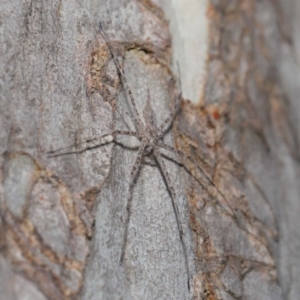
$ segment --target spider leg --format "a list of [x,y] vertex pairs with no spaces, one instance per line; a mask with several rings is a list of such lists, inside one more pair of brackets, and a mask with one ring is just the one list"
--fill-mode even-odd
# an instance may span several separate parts
[[145,148],[147,144],[146,142],[142,141],[142,142],[139,148],[137,157],[135,161],[131,170],[129,182],[129,195],[127,199],[126,207],[127,215],[125,223],[125,228],[124,232],[122,248],[121,252],[120,263],[122,264],[124,260],[125,252],[127,243],[128,231],[128,227],[130,219],[131,209],[132,191],[132,187],[137,174],[140,168]]
[[170,128],[174,121],[176,114],[177,114],[180,107],[182,94],[181,79],[180,69],[178,61],[176,62],[179,75],[179,93],[175,102],[174,108],[173,110],[161,125],[158,129],[158,138],[162,138],[165,132]]
[[129,113],[121,108],[121,107],[116,106],[116,110],[123,121],[128,130],[131,131],[130,126],[126,121],[124,117],[126,114],[129,117],[131,117]]
[[176,221],[183,250],[186,268],[186,270],[188,279],[187,282],[189,291],[190,289],[190,284],[189,282],[190,278],[190,274],[188,262],[187,251],[183,238],[183,231],[182,226],[179,219],[179,211],[177,206],[175,202],[176,196],[175,191],[170,179],[167,169],[163,160],[161,152],[157,149],[154,150],[154,155],[156,159],[164,177],[167,184],[167,187],[171,195],[172,205],[175,215]]
[[[225,196],[217,187],[214,183],[199,165],[197,165],[193,158],[191,156],[187,155],[181,151],[178,150],[171,146],[164,143],[165,142],[158,141],[158,146],[163,148],[180,156],[187,160],[191,161],[194,166],[196,166],[196,167],[208,182],[211,186],[212,185],[221,196],[224,200],[228,206],[231,212],[232,216],[236,217],[234,211],[232,207],[228,201]],[[191,173],[188,169],[188,168],[182,161],[180,162],[176,161],[176,163],[184,167],[196,180],[205,190],[207,190],[197,177]],[[220,207],[226,212],[228,213],[228,211],[224,206],[219,203]]]
[[141,121],[133,96],[126,79],[124,73],[118,60],[115,54],[114,53],[112,48],[109,42],[101,23],[99,21],[99,26],[100,32],[106,44],[115,64],[117,71],[119,77],[122,83],[125,90],[126,90],[131,102],[133,108],[134,116],[134,120],[138,129],[143,128],[143,124]]
[[[74,144],[70,146],[47,152],[49,158],[50,157],[55,157],[73,154],[79,154],[84,152],[88,150],[94,149],[108,144],[114,141],[116,135],[125,135],[134,136],[138,138],[139,136],[136,132],[130,131],[126,131],[116,130],[112,132],[105,134],[100,137],[89,139],[81,143]],[[70,149],[75,148],[77,150],[72,150]],[[102,140],[104,138],[103,142],[98,142]],[[67,150],[69,149],[71,150],[69,151],[64,151]]]
[[[258,240],[257,236],[250,232],[248,228],[239,222],[239,219],[237,215],[228,201],[225,196],[216,186],[210,178],[205,173],[201,167],[197,165],[193,159],[190,156],[186,155],[182,152],[170,146],[163,143],[164,142],[159,142],[158,145],[159,146],[172,152],[180,156],[184,157],[184,159],[190,160],[203,175],[206,180],[212,185],[221,196],[224,200],[228,206],[230,210],[230,213],[218,200],[218,204],[222,210],[231,216],[238,226],[240,228],[246,232],[255,239]],[[186,164],[185,165],[182,161],[178,162],[177,160],[167,156],[167,155],[163,154],[163,155],[166,159],[170,160],[183,167],[205,190],[210,194],[207,188],[201,182],[189,169]]]
[[180,92],[176,100],[174,109],[173,110],[161,125],[159,126],[158,131],[158,138],[162,138],[163,137],[165,133],[172,125],[174,121],[176,115],[180,107],[181,101],[181,92]]
[[[125,115],[131,118],[130,114],[126,111],[120,107],[116,105],[115,104],[115,109],[123,121],[129,131],[131,131],[129,124],[127,122],[124,117]],[[116,93],[114,95],[113,99],[115,99],[117,94],[118,94],[118,91],[116,91]],[[110,102],[109,99],[108,102]],[[123,87],[122,84],[121,86]]]

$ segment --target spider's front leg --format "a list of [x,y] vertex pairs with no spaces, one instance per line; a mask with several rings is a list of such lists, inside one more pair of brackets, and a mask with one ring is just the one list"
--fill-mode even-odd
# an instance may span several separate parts
[[181,78],[179,65],[177,61],[177,65],[179,76],[179,87],[180,87],[178,95],[175,101],[175,104],[173,109],[169,115],[161,125],[158,129],[157,136],[158,134],[158,138],[162,138],[164,135],[170,128],[171,127],[178,112],[179,111],[182,100],[182,99]]
[[180,92],[177,97],[174,108],[173,109],[169,115],[160,126],[158,129],[157,136],[158,134],[158,138],[162,138],[172,125],[177,114],[179,110],[181,102],[181,92]]
[[132,92],[130,89],[126,79],[125,75],[119,62],[114,52],[107,36],[102,26],[101,22],[99,22],[99,26],[100,32],[107,46],[115,65],[117,70],[118,75],[123,86],[128,95],[131,102],[132,108],[133,106],[134,120],[135,124],[138,128],[142,128],[143,126],[133,97]]
[[114,141],[116,136],[119,135],[135,136],[135,137],[139,138],[139,136],[136,132],[130,131],[115,130],[114,132],[108,133],[96,138],[88,139],[81,143],[76,143],[70,146],[47,152],[49,158],[50,157],[55,157],[73,154],[80,154],[86,151],[97,148],[109,144]]

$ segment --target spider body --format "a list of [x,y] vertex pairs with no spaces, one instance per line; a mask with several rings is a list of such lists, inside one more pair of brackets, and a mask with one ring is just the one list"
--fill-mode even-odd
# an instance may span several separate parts
[[[169,145],[164,142],[164,138],[166,134],[172,126],[177,113],[180,107],[181,99],[181,93],[179,92],[175,100],[174,107],[162,123],[158,126],[156,121],[155,114],[151,106],[151,98],[149,90],[147,92],[147,100],[141,114],[137,109],[133,95],[128,85],[120,63],[115,55],[103,29],[99,23],[100,31],[110,53],[111,57],[114,62],[120,81],[128,98],[128,104],[131,109],[131,113],[120,111],[117,106],[116,112],[127,114],[134,123],[135,131],[131,130],[122,130],[116,129],[98,138],[87,139],[84,143],[72,145],[77,147],[76,151],[66,152],[52,151],[50,156],[52,157],[76,153],[76,154],[105,145],[106,143],[117,142],[118,136],[129,136],[134,137],[140,142],[134,163],[132,164],[130,172],[126,182],[126,187],[128,183],[129,196],[126,199],[126,211],[127,215],[122,220],[122,224],[119,228],[125,227],[123,237],[122,250],[118,244],[118,258],[122,265],[125,259],[129,224],[131,211],[131,205],[132,189],[142,165],[143,158],[148,157],[154,160],[157,166],[160,170],[165,182],[167,190],[169,194],[177,226],[178,231],[185,263],[188,289],[190,289],[190,277],[188,254],[184,239],[184,232],[179,217],[179,211],[176,203],[177,199],[175,191],[165,163],[164,158],[168,158],[166,152],[170,153],[174,156],[170,160],[185,169],[201,186],[209,195],[213,194],[208,191],[207,186],[213,187],[215,191],[221,196],[227,205],[225,207],[221,202],[218,203],[222,210],[232,217],[238,225],[238,220],[230,204],[220,190],[214,184],[208,175],[195,162],[191,157]],[[185,162],[192,163],[195,173],[190,171]],[[105,240],[105,245],[109,244],[112,240]],[[123,196],[124,187],[120,192]],[[198,179],[201,175],[202,181]],[[197,171],[198,175],[194,175]],[[101,227],[104,228],[107,224]],[[122,252],[120,257],[119,252]],[[108,137],[109,139],[103,140]]]
[[136,131],[127,131],[115,130],[112,134],[114,139],[119,135],[126,135],[133,136],[140,140],[137,156],[130,172],[129,187],[129,198],[126,205],[127,215],[127,219],[125,223],[125,230],[123,238],[123,243],[120,261],[122,263],[124,259],[126,248],[128,232],[128,227],[130,215],[131,197],[132,193],[131,190],[139,170],[140,170],[143,158],[147,156],[153,158],[161,171],[171,198],[172,205],[183,251],[186,269],[188,290],[190,287],[190,275],[188,258],[186,246],[183,237],[183,229],[179,217],[179,211],[176,202],[176,194],[163,158],[163,154],[160,149],[163,149],[173,153],[173,154],[180,155],[179,151],[171,146],[164,143],[163,139],[165,135],[171,127],[179,109],[181,100],[181,91],[177,95],[173,109],[159,127],[157,124],[155,114],[151,106],[151,99],[149,90],[147,90],[147,99],[142,112],[143,120],[141,118],[137,109],[133,95],[129,87],[121,66],[112,49],[101,24],[99,24],[101,34],[105,41],[115,65],[121,82],[129,98],[133,114],[132,120],[133,119]]
[[[173,155],[185,158],[184,154],[169,145],[165,144],[163,140],[166,134],[172,126],[174,120],[179,109],[181,100],[181,91],[177,95],[173,109],[159,127],[157,124],[155,114],[151,106],[151,98],[149,90],[147,90],[147,99],[142,112],[142,119],[137,109],[134,98],[126,80],[125,75],[117,58],[114,53],[106,35],[100,23],[99,25],[101,34],[105,41],[115,65],[120,80],[129,99],[132,113],[129,117],[134,121],[135,131],[129,130],[121,130],[117,129],[98,138],[94,138],[87,140],[83,143],[75,145],[77,151],[73,151],[61,153],[60,150],[65,150],[66,148],[51,152],[51,157],[83,152],[103,145],[109,143],[117,141],[118,136],[131,136],[136,138],[140,142],[135,160],[131,168],[129,183],[129,197],[127,200],[126,209],[127,215],[125,219],[125,226],[120,261],[121,265],[125,259],[128,231],[128,226],[130,218],[132,189],[144,157],[149,157],[155,161],[162,174],[165,181],[168,192],[170,196],[184,257],[186,269],[188,290],[190,287],[189,281],[190,277],[189,265],[187,251],[183,236],[184,232],[179,217],[179,211],[176,202],[176,194],[164,160],[165,154],[162,149],[172,153]],[[120,114],[120,107],[116,109]],[[105,142],[99,142],[103,140]],[[181,165],[180,161],[178,164]]]

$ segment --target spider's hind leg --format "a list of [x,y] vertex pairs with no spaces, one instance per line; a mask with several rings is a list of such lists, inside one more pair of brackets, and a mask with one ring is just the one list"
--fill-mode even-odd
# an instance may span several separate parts
[[[207,182],[207,185],[213,187],[214,191],[221,196],[225,203],[226,203],[227,207],[226,207],[219,201],[218,200],[218,205],[220,206],[222,210],[231,216],[235,219],[237,219],[237,218],[233,209],[229,202],[225,196],[209,177],[201,167],[197,164],[196,163],[192,157],[178,150],[173,147],[162,142],[161,141],[158,145],[158,146],[169,151],[174,154],[180,157],[181,159],[180,161],[176,159],[171,158],[164,154],[164,158],[165,157],[170,160],[170,159],[183,168],[196,180],[205,191],[207,191],[209,195],[213,196],[212,194],[199,178],[199,176],[196,176],[195,173],[202,174],[203,179]],[[190,161],[188,162],[192,163],[193,167],[188,167],[187,164],[183,162],[183,160]]]
[[187,253],[187,249],[183,238],[183,230],[179,217],[179,211],[176,203],[175,202],[176,196],[174,188],[171,181],[165,164],[163,160],[162,155],[158,149],[154,150],[154,155],[161,170],[167,185],[168,191],[170,192],[172,203],[172,205],[174,212],[179,233],[180,239],[180,241],[182,245],[185,262],[186,269],[187,275],[188,280],[187,281],[188,288],[190,291],[190,282],[189,284],[190,276],[189,265]]

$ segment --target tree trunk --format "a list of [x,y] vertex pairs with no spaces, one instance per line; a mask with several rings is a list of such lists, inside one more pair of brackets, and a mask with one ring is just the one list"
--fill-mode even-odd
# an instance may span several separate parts
[[[0,114],[1,186],[0,191],[1,226],[0,283],[1,299],[85,299],[296,299],[300,292],[298,281],[300,275],[299,244],[299,143],[300,137],[299,76],[300,46],[296,21],[300,14],[297,1],[262,0],[160,1],[156,0],[70,1],[5,1],[0,4],[1,36],[0,51],[1,89]],[[140,115],[145,107],[148,89],[157,124],[161,124],[174,108],[181,81],[183,100],[175,121],[163,140],[183,153],[165,159],[166,170],[161,169],[153,159],[144,159],[135,181],[130,180],[139,144],[135,137],[119,137],[114,143],[100,144],[99,137],[114,130],[140,130],[134,127],[134,111],[125,85],[120,80],[113,60],[98,26],[100,20],[115,54],[120,62]],[[179,220],[183,230],[183,241],[181,241],[172,201],[172,194],[163,174],[167,170],[174,188]],[[75,145],[60,152],[69,154],[54,156],[48,152]]]

